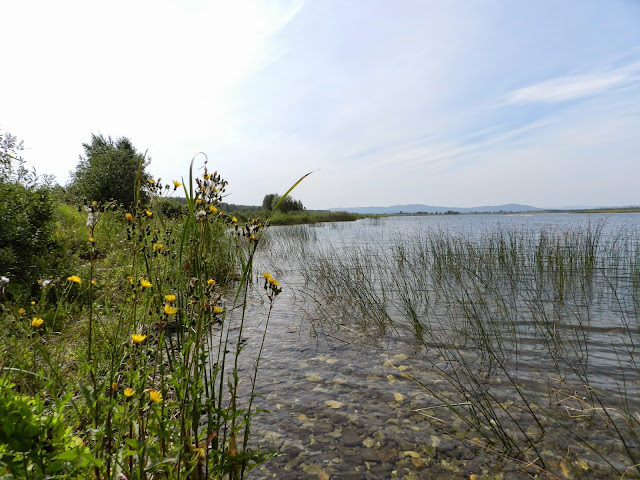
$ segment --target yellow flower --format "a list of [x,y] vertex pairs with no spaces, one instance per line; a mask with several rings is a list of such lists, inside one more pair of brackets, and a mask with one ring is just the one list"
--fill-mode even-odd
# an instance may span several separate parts
[[39,328],[44,322],[45,321],[41,318],[34,317],[32,320],[31,325],[34,328]]
[[94,237],[90,236],[89,238],[89,242],[91,243],[95,243],[95,241]]
[[155,243],[157,244],[153,244],[153,249],[154,251],[158,251],[163,249],[163,245],[159,243]]
[[112,390],[116,391],[118,389],[118,385],[117,382],[114,381],[111,386]]
[[128,388],[125,388],[123,394],[124,392],[125,397],[129,398],[133,396],[135,394],[135,390],[130,387],[126,387]]
[[270,285],[276,287],[279,285],[279,281],[278,283],[271,275],[267,280]]
[[249,238],[249,239],[253,241],[254,239],[255,241],[255,237],[252,233]]
[[269,279],[272,276],[271,273],[267,272],[264,272],[263,275],[265,279]]
[[213,310],[215,314],[219,314],[223,312],[224,311],[221,307],[215,306],[214,305]]
[[34,305],[35,307],[36,303],[35,301],[31,301],[30,303],[33,307]]
[[207,282],[207,284],[210,286],[212,286],[217,282],[213,279],[209,279]]
[[209,208],[211,213],[216,214],[218,211],[216,207],[212,205],[211,204]]
[[145,215],[148,217],[152,217],[153,213],[151,211],[147,210],[145,210]]
[[167,304],[165,304],[164,307],[164,312],[168,315],[172,315],[176,313],[177,313],[177,308]]
[[156,184],[154,183],[156,182],[152,179],[148,180],[148,183],[152,185]]
[[131,338],[134,343],[135,344],[139,344],[145,340],[146,339],[146,335],[141,334],[137,333],[133,333],[135,334],[131,334]]
[[174,180],[173,183],[175,188],[177,188],[183,185],[181,182]]
[[130,276],[128,276],[126,277],[130,284],[133,284],[133,278]]
[[71,282],[79,284],[83,283],[82,282],[80,277],[75,275],[72,275],[67,278],[68,281]]
[[91,280],[91,285],[96,286],[97,286],[97,282],[95,280]]
[[196,199],[196,204],[199,204],[197,205],[201,204],[202,200],[200,199]]
[[203,179],[207,180],[211,177],[210,176],[209,174],[203,174]]
[[238,221],[236,217],[232,217],[232,222],[235,223]]
[[144,288],[148,288],[152,287],[152,283],[147,280],[143,278],[140,278],[140,285]]
[[174,303],[176,300],[176,296],[172,294],[168,294],[164,296],[165,300],[170,303]]
[[23,316],[26,311],[24,308],[20,308],[18,312],[21,317],[22,314]]
[[163,398],[161,392],[156,390],[150,390],[149,392],[149,396],[151,401],[157,403],[162,402]]
[[126,212],[125,217],[128,221],[132,221],[133,219],[133,215],[131,213],[127,213]]

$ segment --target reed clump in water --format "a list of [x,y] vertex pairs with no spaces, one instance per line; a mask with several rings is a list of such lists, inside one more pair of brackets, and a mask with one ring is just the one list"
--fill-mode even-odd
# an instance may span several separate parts
[[523,462],[530,471],[580,475],[602,470],[618,476],[640,474],[640,399],[637,393],[640,375],[636,360],[640,325],[638,296],[639,242],[637,232],[624,232],[614,237],[603,237],[601,225],[567,230],[514,231],[501,229],[474,236],[462,236],[443,231],[399,237],[382,245],[369,244],[332,246],[306,245],[298,251],[304,255],[299,264],[306,280],[305,295],[317,304],[313,317],[318,325],[345,325],[369,334],[408,333],[423,347],[423,359],[435,376],[410,377],[463,421],[477,442]]

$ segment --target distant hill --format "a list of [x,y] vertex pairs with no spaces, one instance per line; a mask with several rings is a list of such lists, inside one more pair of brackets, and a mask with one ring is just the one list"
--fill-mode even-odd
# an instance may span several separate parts
[[455,213],[489,213],[512,212],[512,213],[538,211],[543,209],[531,206],[518,204],[510,204],[494,206],[463,207],[452,207],[434,206],[419,204],[410,204],[406,205],[397,205],[386,207],[359,207],[331,208],[330,211],[345,211],[350,213],[369,214],[397,214],[402,213],[409,214],[426,213],[430,214]]

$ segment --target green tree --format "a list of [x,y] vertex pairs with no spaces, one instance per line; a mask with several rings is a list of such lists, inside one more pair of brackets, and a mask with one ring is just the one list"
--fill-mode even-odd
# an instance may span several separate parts
[[296,211],[301,211],[305,209],[303,205],[300,200],[296,200],[289,196],[285,197],[280,203],[281,197],[279,194],[268,194],[264,196],[262,208],[268,211],[273,209],[280,202],[278,208],[281,212],[286,213]]
[[272,202],[275,197],[279,195],[276,194],[266,194],[263,200],[262,207],[264,210],[269,211],[272,209]]
[[9,133],[0,133],[0,219],[2,223],[0,230],[0,275],[11,279],[10,290],[15,284],[26,283],[41,275],[46,274],[55,263],[54,257],[59,251],[54,235],[55,205],[49,185],[39,179],[34,172],[30,172],[26,169],[24,159],[18,154],[22,149],[22,143]]
[[129,139],[123,136],[114,141],[111,137],[92,134],[92,142],[83,144],[85,155],[80,157],[76,170],[72,175],[70,190],[74,193],[91,201],[106,202],[115,201],[127,208],[133,205],[136,197],[137,181],[140,180],[140,199],[145,200],[148,182],[151,178],[145,171],[150,160],[136,150]]

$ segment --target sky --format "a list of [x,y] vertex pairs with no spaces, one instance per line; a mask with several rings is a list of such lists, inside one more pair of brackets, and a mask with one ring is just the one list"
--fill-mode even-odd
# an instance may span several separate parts
[[472,0],[449,2],[432,0],[184,1],[152,0],[99,2],[32,0],[0,3],[3,72],[0,76],[0,132],[9,132],[24,141],[26,164],[66,185],[93,134],[127,138],[152,160],[147,171],[165,181],[186,179],[192,159],[197,170],[205,160],[229,182],[227,202],[260,205],[266,193],[283,193],[305,173],[312,172],[291,194],[309,209],[410,204],[464,207],[518,203],[539,207],[640,205],[640,0],[530,0]]

